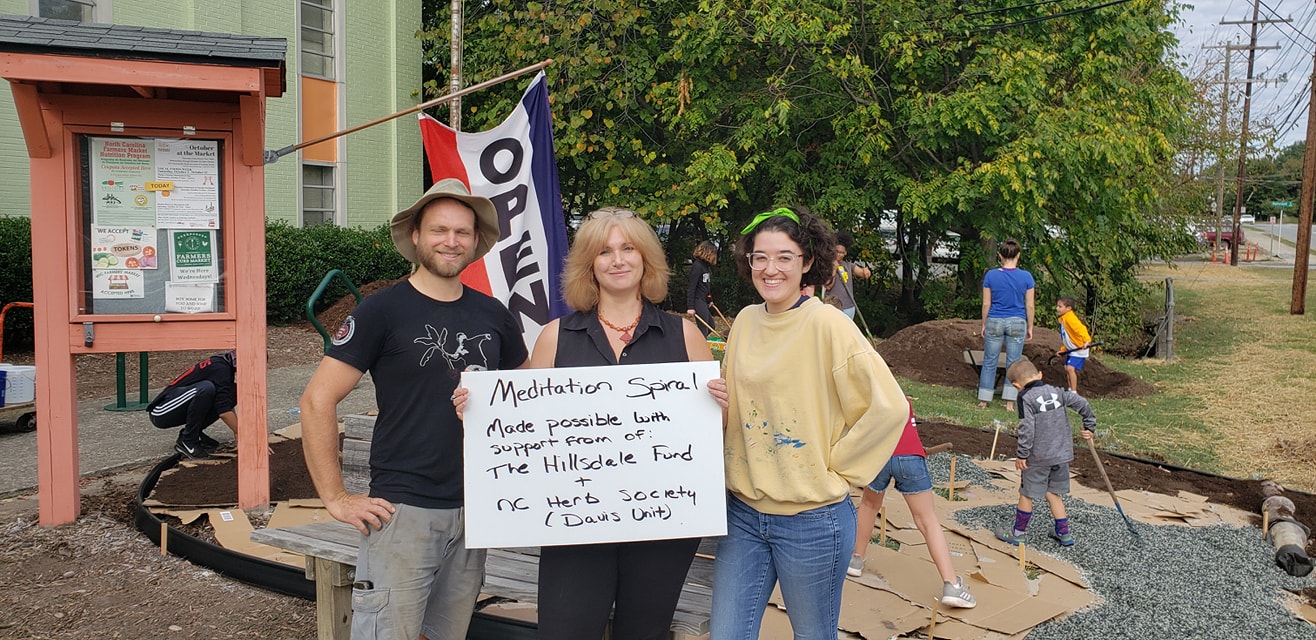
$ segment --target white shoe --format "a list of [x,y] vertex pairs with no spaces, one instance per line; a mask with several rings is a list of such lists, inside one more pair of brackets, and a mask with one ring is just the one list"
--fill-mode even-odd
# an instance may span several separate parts
[[847,575],[854,577],[859,577],[862,575],[865,561],[865,556],[852,553],[847,570]]

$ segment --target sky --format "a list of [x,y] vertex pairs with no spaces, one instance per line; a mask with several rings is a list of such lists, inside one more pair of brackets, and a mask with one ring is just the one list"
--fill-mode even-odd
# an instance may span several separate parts
[[[1277,50],[1257,50],[1253,76],[1275,79],[1287,74],[1287,82],[1254,85],[1251,109],[1252,122],[1267,117],[1281,127],[1280,147],[1305,141],[1313,52],[1316,46],[1316,3],[1311,0],[1261,0],[1259,20],[1292,18],[1292,24],[1258,24],[1258,46],[1280,46]],[[1179,51],[1187,65],[1186,73],[1191,76],[1213,61],[1217,64],[1223,59],[1224,50],[1201,48],[1228,42],[1245,45],[1250,37],[1250,24],[1220,25],[1221,21],[1236,22],[1251,20],[1252,0],[1182,0],[1195,6],[1181,12],[1182,23],[1172,28],[1180,40]],[[1231,77],[1240,81],[1246,77],[1247,51],[1235,51],[1231,63]],[[1241,111],[1244,85],[1240,83],[1230,86],[1231,99],[1235,104],[1235,112]]]

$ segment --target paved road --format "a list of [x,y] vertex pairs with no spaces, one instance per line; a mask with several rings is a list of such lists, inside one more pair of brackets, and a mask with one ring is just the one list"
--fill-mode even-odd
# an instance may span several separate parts
[[[85,477],[101,475],[113,471],[150,465],[172,455],[178,429],[159,430],[150,424],[144,412],[114,412],[103,409],[114,400],[110,399],[80,402],[78,428],[80,473]],[[31,492],[37,488],[37,441],[35,432],[15,432],[13,422],[20,414],[16,411],[3,411],[0,417],[0,498]],[[267,377],[268,393],[268,430],[272,432],[300,421],[294,412],[299,398],[316,365],[271,369]],[[341,415],[364,412],[375,408],[374,389],[368,375],[339,407]],[[232,433],[220,422],[206,432],[220,441],[232,441]]]

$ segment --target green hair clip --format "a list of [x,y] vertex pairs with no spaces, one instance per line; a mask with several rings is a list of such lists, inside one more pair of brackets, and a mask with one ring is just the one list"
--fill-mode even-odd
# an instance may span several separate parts
[[796,213],[790,209],[785,207],[780,207],[773,210],[761,213],[755,216],[747,226],[742,229],[741,234],[746,235],[764,221],[772,217],[783,216],[788,218],[800,225],[800,221]]

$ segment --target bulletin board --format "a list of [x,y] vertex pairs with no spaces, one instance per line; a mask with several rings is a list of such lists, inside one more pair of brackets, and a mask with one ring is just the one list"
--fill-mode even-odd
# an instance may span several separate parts
[[224,141],[190,138],[114,137],[81,135],[80,140],[83,314],[191,314],[225,312],[225,273],[222,226],[224,219],[222,174]]

